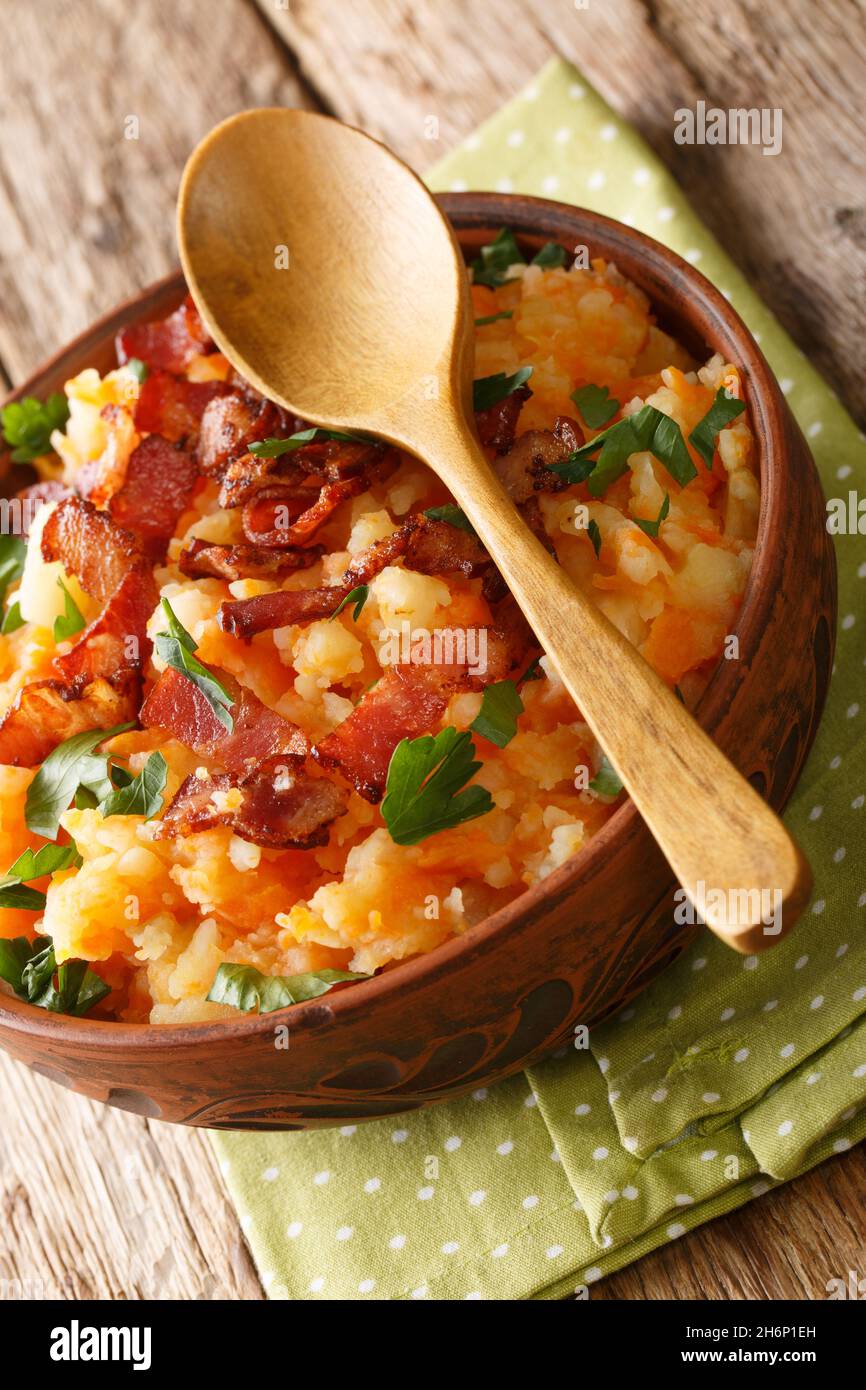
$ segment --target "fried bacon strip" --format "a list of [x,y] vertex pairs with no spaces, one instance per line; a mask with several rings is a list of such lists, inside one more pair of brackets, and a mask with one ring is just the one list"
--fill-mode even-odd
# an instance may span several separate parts
[[420,513],[411,516],[393,533],[357,556],[338,584],[309,590],[281,591],[223,604],[219,613],[219,624],[228,632],[246,638],[271,628],[309,623],[330,616],[341,601],[355,588],[368,583],[387,566],[404,557],[409,567],[422,573],[438,575],[457,572],[466,575],[481,573],[491,561],[475,537],[444,522],[431,519]]
[[[237,780],[225,773],[201,779],[194,775],[187,777],[164,815],[158,836],[187,835],[219,825],[227,825],[241,838],[264,847],[279,849],[307,849],[327,844],[329,825],[346,810],[346,793],[326,779],[313,776],[277,757],[266,760]],[[224,810],[220,808],[214,796],[236,790],[240,794],[239,804],[233,807],[231,795],[224,797]]]
[[162,559],[180,517],[189,505],[198,474],[194,456],[158,434],[149,434],[134,450],[129,459],[123,484],[111,497],[108,504],[109,513],[118,524],[137,536],[151,560]]
[[214,713],[208,700],[186,676],[169,667],[162,672],[144,702],[139,717],[143,727],[161,729],[201,755],[212,758],[233,774],[246,774],[266,759],[278,755],[285,759],[302,759],[308,751],[308,741],[302,731],[260,701],[254,693],[222,670],[215,673],[236,699],[232,707],[233,729],[230,734]]
[[494,469],[511,497],[518,504],[526,502],[537,491],[559,492],[569,485],[559,474],[550,472],[552,465],[563,463],[571,452],[581,447],[584,442],[583,432],[578,423],[566,416],[559,416],[552,431],[532,430],[524,432],[509,449],[494,460]]
[[363,492],[367,484],[362,476],[352,476],[339,481],[324,483],[312,505],[307,505],[307,499],[292,490],[278,491],[275,496],[255,497],[243,505],[242,526],[249,544],[282,549],[306,545],[343,502]]
[[451,695],[460,684],[461,672],[453,667],[392,666],[362,699],[348,718],[311,751],[321,767],[339,771],[366,800],[377,803],[384,793],[391,756],[398,743],[405,738],[414,738],[436,728]]
[[139,700],[139,680],[134,673],[128,672],[124,678],[113,683],[100,677],[78,690],[53,679],[40,680],[24,686],[0,723],[0,763],[28,767],[39,765],[57,745],[79,733],[92,729],[106,728],[136,720]]
[[60,561],[66,570],[76,575],[85,591],[99,602],[106,603],[127,574],[133,570],[150,576],[150,567],[135,536],[116,522],[106,511],[100,511],[88,501],[77,497],[71,497],[61,501],[49,517],[42,531],[41,550],[45,561]]
[[476,430],[483,446],[494,449],[498,454],[508,450],[514,442],[519,415],[524,403],[533,394],[528,386],[522,386],[487,409],[475,413]]
[[138,431],[158,434],[173,443],[198,435],[204,411],[211,400],[227,394],[231,388],[224,382],[217,380],[202,382],[193,382],[164,371],[154,371],[143,381],[134,413],[134,423]]
[[194,356],[211,351],[214,345],[189,294],[176,311],[163,320],[129,326],[116,335],[116,349],[119,362],[123,364],[132,359],[139,359],[155,370],[163,370],[182,373]]
[[322,555],[322,548],[313,546],[302,549],[282,551],[241,544],[231,546],[214,544],[196,537],[179,556],[178,565],[182,572],[192,578],[215,577],[224,579],[229,582],[244,578],[275,579],[312,565]]
[[133,569],[123,578],[100,616],[78,635],[70,651],[53,659],[52,670],[66,688],[77,688],[99,677],[115,683],[118,677],[141,670],[150,653],[151,644],[147,636],[147,622],[159,598],[152,577]]
[[218,396],[207,404],[202,415],[198,443],[198,461],[201,471],[209,476],[218,477],[232,460],[246,453],[249,443],[268,437],[283,437],[292,431],[294,418],[273,403],[255,393],[232,390],[227,394]]

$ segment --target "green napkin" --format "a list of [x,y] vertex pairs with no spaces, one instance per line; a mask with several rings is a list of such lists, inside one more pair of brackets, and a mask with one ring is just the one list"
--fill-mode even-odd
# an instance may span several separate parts
[[[810,857],[818,887],[810,909],[791,938],[762,957],[741,958],[706,933],[628,1009],[592,1033],[590,1051],[569,1050],[492,1089],[400,1120],[298,1135],[218,1134],[212,1138],[266,1289],[273,1298],[546,1298],[586,1289],[594,1280],[857,1142],[866,1132],[866,871],[862,855],[866,784],[866,707],[861,711],[866,619],[857,615],[866,589],[866,546],[859,536],[839,536],[840,624],[837,666],[819,736],[786,818]],[[634,131],[619,121],[572,67],[554,59],[530,87],[431,172],[432,188],[511,190],[569,201],[612,215],[661,239],[703,270],[735,304],[762,345],[814,450],[828,498],[866,487],[866,448],[849,417],[704,228],[677,186]]]

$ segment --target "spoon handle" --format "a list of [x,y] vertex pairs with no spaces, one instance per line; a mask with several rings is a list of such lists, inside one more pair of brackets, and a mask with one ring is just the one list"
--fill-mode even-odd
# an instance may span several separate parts
[[804,856],[774,812],[718,748],[640,654],[573,582],[523,523],[492,470],[471,430],[447,411],[425,441],[424,452],[473,525],[566,686],[621,779],[686,893],[714,933],[738,951],[749,954],[770,945],[791,927],[811,894],[811,874]]

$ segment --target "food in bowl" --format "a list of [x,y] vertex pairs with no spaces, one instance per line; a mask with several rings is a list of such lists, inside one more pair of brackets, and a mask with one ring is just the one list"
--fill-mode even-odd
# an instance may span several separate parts
[[[7,407],[3,424],[16,461],[33,461],[39,478],[14,499],[29,537],[5,536],[0,746],[4,883],[0,889],[0,971],[9,988],[43,1007],[134,1022],[191,1023],[305,1000],[428,951],[505,904],[578,852],[614,812],[622,787],[466,520],[435,476],[418,461],[376,442],[312,428],[262,398],[230,369],[187,299],[165,322],[128,327],[118,338],[119,367],[103,377],[88,369],[67,383],[64,401]],[[563,248],[550,243],[528,264],[505,229],[472,266],[476,330],[476,419],[481,442],[527,524],[688,705],[695,703],[723,652],[749,577],[760,499],[740,372],[717,355],[701,367],[656,324],[647,297],[606,262],[569,266]]]

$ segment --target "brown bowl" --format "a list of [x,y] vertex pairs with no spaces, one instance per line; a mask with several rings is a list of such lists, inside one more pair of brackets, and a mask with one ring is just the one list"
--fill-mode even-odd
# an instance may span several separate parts
[[[540,1058],[568,1038],[577,1024],[592,1025],[619,1009],[684,949],[696,930],[673,922],[672,874],[632,804],[626,802],[582,852],[503,910],[432,952],[376,978],[289,1011],[210,1024],[167,1026],[117,1024],[53,1015],[13,998],[0,998],[0,1042],[13,1057],[81,1093],[134,1112],[175,1122],[226,1129],[295,1129],[397,1114],[494,1082]],[[807,445],[764,358],[745,326],[723,296],[694,268],[645,235],[594,213],[539,199],[472,193],[439,198],[469,255],[507,223],[532,252],[551,239],[606,257],[650,296],[660,321],[699,357],[717,349],[743,369],[759,448],[762,504],[755,562],[736,628],[741,660],[721,662],[696,711],[701,723],[776,809],[784,806],[811,745],[824,702],[833,657],[836,592],[834,555],[825,528],[823,494]],[[110,313],[47,364],[14,394],[44,396],[88,364],[105,371],[113,364],[113,336],[123,325],[164,316],[175,307],[185,289],[179,272]],[[275,1048],[275,1029],[289,1024],[289,1049]]]

